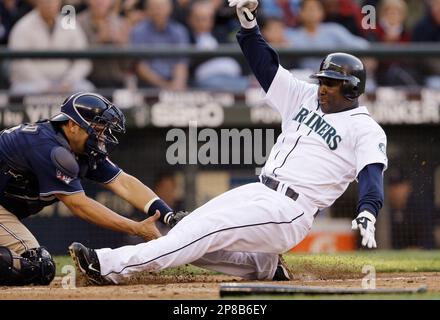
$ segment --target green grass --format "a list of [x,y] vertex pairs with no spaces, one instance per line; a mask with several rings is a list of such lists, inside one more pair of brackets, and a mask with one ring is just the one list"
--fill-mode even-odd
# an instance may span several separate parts
[[[323,278],[326,279],[341,279],[353,277],[358,277],[362,275],[362,269],[365,265],[374,266],[377,273],[416,272],[440,272],[440,251],[421,251],[406,250],[402,251],[360,251],[347,253],[327,254],[286,254],[284,257],[294,273],[298,275],[310,275],[315,279]],[[289,299],[311,299],[360,300],[369,299],[388,300],[403,299],[407,300],[416,299],[422,299],[426,300],[433,299],[440,300],[440,293],[434,292],[428,292],[423,294],[385,294],[341,295],[316,295],[258,296],[236,297],[239,299],[274,299],[278,300]],[[185,274],[190,276],[205,275],[211,275],[216,273],[188,265],[161,271],[161,275],[175,275]],[[57,264],[57,275],[62,275],[61,271],[63,266],[73,264],[71,258],[67,256],[56,256],[55,260]]]
[[330,254],[291,254],[285,255],[285,259],[292,268],[294,272],[300,272],[318,274],[327,275],[343,273],[350,274],[358,274],[362,273],[362,268],[367,265],[374,266],[376,271],[381,273],[404,272],[440,272],[440,251],[420,251],[404,250],[402,251],[362,251],[346,253]]
[[[185,274],[190,276],[203,275],[208,275],[219,274],[214,272],[213,272],[190,265],[186,265],[180,267],[167,269],[160,272],[159,275],[170,275],[175,276],[181,274]],[[54,261],[56,262],[57,270],[56,276],[63,276],[62,269],[65,265],[70,265],[75,266],[70,256],[55,256]]]
[[[306,273],[321,274],[327,276],[340,273],[347,274],[361,274],[363,266],[368,265],[374,266],[377,272],[383,273],[402,272],[440,272],[440,251],[420,251],[404,250],[402,251],[360,251],[347,253],[327,254],[285,254],[284,257],[287,262],[295,273]],[[184,266],[163,271],[161,274],[175,275],[182,272],[186,272],[193,275],[206,275],[215,273],[191,266]],[[69,256],[56,256],[55,260],[57,264],[57,270],[61,276],[61,268],[65,265],[72,265],[73,263]]]

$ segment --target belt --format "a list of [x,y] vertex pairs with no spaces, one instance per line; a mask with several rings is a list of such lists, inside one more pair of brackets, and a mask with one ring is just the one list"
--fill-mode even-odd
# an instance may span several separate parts
[[[267,176],[262,176],[261,182],[269,188],[273,190],[277,191],[280,182]],[[284,195],[296,201],[299,195],[296,191],[289,187],[288,187]]]

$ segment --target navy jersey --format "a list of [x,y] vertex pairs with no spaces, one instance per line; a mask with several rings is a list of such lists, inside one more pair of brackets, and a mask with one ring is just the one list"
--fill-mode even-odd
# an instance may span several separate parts
[[[32,124],[24,124],[2,131],[0,137],[0,205],[21,219],[39,212],[46,206],[58,201],[54,194],[72,194],[83,192],[83,188],[80,179],[84,177],[100,183],[109,183],[118,176],[121,170],[107,158],[98,161],[95,167],[91,168],[87,157],[82,158],[74,155],[63,133],[49,121],[43,121]],[[57,156],[60,152],[70,165],[65,166],[66,160],[57,161]],[[72,171],[72,167],[79,169]]]

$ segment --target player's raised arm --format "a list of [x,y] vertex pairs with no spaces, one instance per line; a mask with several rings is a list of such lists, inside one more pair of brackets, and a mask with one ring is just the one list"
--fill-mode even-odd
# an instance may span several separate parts
[[271,84],[276,74],[279,67],[279,59],[277,54],[273,48],[268,44],[262,36],[257,25],[256,18],[256,13],[258,5],[258,0],[229,0],[229,6],[231,7],[236,6],[237,15],[239,19],[242,28],[237,35],[237,39],[245,57],[257,79],[264,90],[268,92]]
[[283,121],[289,121],[295,113],[299,111],[299,106],[303,104],[304,100],[311,95],[316,95],[317,85],[298,80],[287,70],[280,65],[278,55],[275,51],[266,41],[261,34],[256,21],[256,9],[258,5],[258,0],[229,0],[229,6],[236,6],[237,15],[240,21],[241,28],[237,35],[237,39],[245,57],[258,81],[266,93],[265,102],[280,113]]

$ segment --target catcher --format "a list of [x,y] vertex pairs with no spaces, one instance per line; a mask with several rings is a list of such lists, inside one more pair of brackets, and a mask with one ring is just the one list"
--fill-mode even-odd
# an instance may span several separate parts
[[[67,98],[61,106],[61,113],[50,120],[29,124],[23,124],[2,131],[0,137],[0,285],[26,285],[30,284],[47,285],[52,281],[55,275],[55,264],[48,250],[40,245],[31,232],[21,223],[22,219],[39,212],[46,206],[61,200],[74,215],[102,227],[139,236],[147,240],[158,237],[159,232],[154,226],[155,220],[173,224],[174,212],[146,186],[134,177],[124,172],[108,159],[108,155],[119,142],[113,133],[125,133],[125,117],[118,108],[102,96],[91,93],[78,93]],[[102,184],[138,209],[143,210],[151,217],[141,222],[136,222],[119,215],[85,195],[81,182],[84,177]]]

